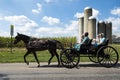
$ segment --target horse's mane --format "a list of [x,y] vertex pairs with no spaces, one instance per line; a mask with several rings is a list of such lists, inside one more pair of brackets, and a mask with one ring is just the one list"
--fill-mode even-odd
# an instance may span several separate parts
[[31,40],[29,41],[36,40],[41,40],[38,38],[34,37],[23,34],[21,34],[19,35],[25,38]]
[[30,38],[31,37],[24,34],[19,34],[22,36]]

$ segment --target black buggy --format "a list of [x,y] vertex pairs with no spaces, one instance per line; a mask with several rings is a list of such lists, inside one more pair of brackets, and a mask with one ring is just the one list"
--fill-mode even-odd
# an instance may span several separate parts
[[90,61],[95,62],[93,63],[98,63],[103,66],[109,68],[114,66],[118,63],[119,57],[117,50],[111,46],[108,46],[109,39],[108,41],[108,38],[105,43],[102,44],[97,47],[95,47],[90,43],[92,43],[92,39],[91,39],[88,44],[83,44],[81,47],[80,51],[77,51],[73,48],[69,48],[62,51],[60,55],[60,59],[63,66],[67,68],[72,68],[76,67],[79,63],[80,59],[80,57],[89,57]]

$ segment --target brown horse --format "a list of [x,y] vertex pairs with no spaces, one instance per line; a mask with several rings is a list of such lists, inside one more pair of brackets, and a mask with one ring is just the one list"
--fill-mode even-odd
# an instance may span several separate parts
[[60,65],[60,61],[59,56],[57,53],[57,49],[64,49],[61,43],[62,42],[60,42],[56,40],[44,39],[40,39],[29,37],[29,36],[18,33],[17,34],[16,38],[15,36],[14,44],[16,44],[20,41],[22,40],[24,43],[26,47],[27,51],[25,55],[24,56],[24,61],[28,66],[29,64],[30,63],[26,60],[26,56],[27,56],[31,53],[33,53],[36,60],[38,64],[38,68],[40,65],[40,64],[36,54],[36,51],[40,51],[47,50],[51,53],[51,57],[48,62],[48,66],[50,64],[53,57],[56,56],[57,57],[58,65],[59,66]]

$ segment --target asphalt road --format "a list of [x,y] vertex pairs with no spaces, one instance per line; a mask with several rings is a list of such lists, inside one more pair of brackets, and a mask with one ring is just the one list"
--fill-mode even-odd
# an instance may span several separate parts
[[62,67],[57,67],[56,64],[58,63],[53,63],[49,66],[48,67],[47,63],[41,63],[41,67],[38,68],[36,63],[30,63],[30,65],[28,66],[24,63],[4,63],[2,64],[1,62],[0,67],[0,80],[120,80],[120,66],[119,62],[118,65],[116,67],[110,68],[101,67],[99,64],[89,63],[80,63],[80,65],[79,69],[75,68],[71,69],[69,69]]

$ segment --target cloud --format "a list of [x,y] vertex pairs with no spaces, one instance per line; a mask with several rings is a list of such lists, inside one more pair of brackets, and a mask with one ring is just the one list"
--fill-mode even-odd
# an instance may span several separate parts
[[[92,16],[98,18],[99,12],[99,10],[92,8]],[[84,10],[82,13],[76,12],[78,13],[75,13],[74,17],[79,18],[84,16]],[[86,8],[88,8],[87,6]]]
[[84,13],[81,13],[77,12],[74,16],[74,17],[79,18],[84,16]]
[[5,15],[4,20],[9,22],[9,23],[14,25],[15,27],[15,31],[18,32],[25,33],[29,32],[34,28],[38,26],[38,25],[35,21],[31,20],[27,17],[23,15],[19,15],[21,16],[6,16]]
[[56,1],[58,0],[43,0],[47,3],[57,2]]
[[100,14],[99,10],[93,8],[92,10],[93,12],[93,17],[99,18],[98,17],[99,13]]
[[8,36],[6,37],[10,36],[10,32],[2,30],[0,30],[0,36]]
[[46,16],[44,16],[41,21],[49,24],[49,25],[53,25],[61,23],[59,22],[61,21],[57,18],[50,17]]
[[[78,21],[71,21],[70,24],[66,24],[62,25],[62,28],[61,26],[55,27],[40,27],[35,31],[38,33],[39,33],[40,36],[43,37],[52,37],[65,36],[76,36],[77,35],[77,31]],[[38,35],[38,34],[37,34],[37,35]]]
[[35,5],[37,5],[37,9],[32,9],[32,12],[38,14],[42,11],[42,4],[38,3]]
[[118,35],[116,36],[120,36],[119,33],[120,35],[120,18],[108,17],[110,18],[104,20],[107,21],[112,22],[112,28],[113,34]]
[[40,27],[35,31],[39,34],[36,35],[39,35],[41,37],[52,37],[65,36],[66,35],[65,32],[64,28],[60,27]]
[[49,3],[53,1],[54,0],[43,0],[47,3]]
[[76,1],[74,0],[67,0],[71,2]]
[[66,27],[66,31],[77,31],[78,23],[78,21],[71,21],[70,24],[66,24],[65,27]]
[[4,17],[0,16],[0,20],[4,19],[2,18]]
[[120,7],[118,7],[113,9],[112,9],[110,13],[113,15],[115,15],[119,17],[114,17],[112,16],[104,20],[107,21],[112,22],[112,28],[113,34],[114,34],[120,37],[119,33],[120,35]]
[[[45,18],[46,22],[47,20],[49,25],[45,26],[41,26],[34,21],[23,15],[16,16],[16,15],[14,16],[5,16],[1,17],[3,22],[7,22],[8,26],[7,24],[8,27],[11,23],[12,24],[15,26],[14,29],[14,34],[18,33],[16,32],[22,33],[24,34],[33,36],[38,37],[55,37],[62,36],[60,37],[67,36],[76,36],[77,34],[77,26],[78,22],[77,24],[78,21],[71,21],[67,24],[62,24],[61,23],[59,19],[57,18],[50,17],[44,16],[43,21]],[[9,31],[7,31],[3,29],[4,30],[0,30],[1,36],[8,36],[10,35]],[[57,25],[54,24],[60,24],[60,25],[55,26]]]
[[115,15],[120,16],[120,7],[116,8],[112,10],[111,9],[111,14]]

